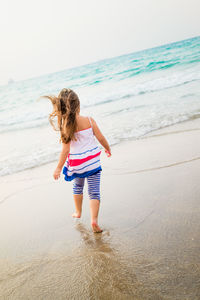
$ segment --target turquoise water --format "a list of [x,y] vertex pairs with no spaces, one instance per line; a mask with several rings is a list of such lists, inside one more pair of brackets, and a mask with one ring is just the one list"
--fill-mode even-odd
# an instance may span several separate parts
[[130,138],[139,138],[150,132],[166,126],[199,117],[200,113],[200,37],[194,38],[146,50],[100,61],[94,63],[23,81],[17,82],[0,87],[0,129],[1,141],[0,176],[40,165],[57,159],[60,148],[58,137],[52,130],[48,122],[48,115],[51,111],[51,107],[47,100],[37,100],[41,95],[57,94],[64,86],[75,90],[81,99],[81,109],[83,114],[93,116],[101,129],[112,145]]

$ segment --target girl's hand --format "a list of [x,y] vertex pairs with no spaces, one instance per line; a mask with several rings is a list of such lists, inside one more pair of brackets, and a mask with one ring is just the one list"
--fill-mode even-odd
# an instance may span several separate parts
[[58,180],[60,176],[61,170],[62,169],[57,167],[54,172],[53,176],[55,180]]
[[105,149],[105,152],[108,158],[109,157],[111,156],[111,152]]

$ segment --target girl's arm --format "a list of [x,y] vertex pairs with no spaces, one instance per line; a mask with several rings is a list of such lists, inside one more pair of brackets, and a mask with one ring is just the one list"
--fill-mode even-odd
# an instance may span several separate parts
[[70,151],[70,143],[64,144],[66,143],[62,143],[62,151],[61,151],[58,164],[54,172],[53,176],[55,180],[59,179],[61,171],[66,160]]
[[97,125],[97,124],[93,118],[91,118],[93,127],[93,131],[95,136],[99,142],[104,148],[107,155],[109,158],[111,155],[111,150],[109,145],[106,139],[101,132],[98,126]]

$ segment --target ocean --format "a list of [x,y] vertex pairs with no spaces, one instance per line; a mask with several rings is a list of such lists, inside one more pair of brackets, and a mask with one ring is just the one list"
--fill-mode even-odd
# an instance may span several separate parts
[[59,134],[53,130],[47,119],[52,108],[47,99],[39,99],[44,95],[57,95],[62,88],[71,88],[78,94],[81,102],[81,113],[94,118],[111,145],[119,144],[125,140],[142,138],[145,134],[167,126],[200,117],[200,36],[190,39],[116,57],[42,76],[18,82],[13,82],[5,86],[0,86],[0,137],[1,141],[0,156],[0,176],[14,173],[56,160],[60,151]]

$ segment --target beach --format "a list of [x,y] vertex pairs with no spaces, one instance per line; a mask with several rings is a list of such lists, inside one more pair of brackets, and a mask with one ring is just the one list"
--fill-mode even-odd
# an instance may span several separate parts
[[[0,87],[0,183],[1,187],[0,208],[0,299],[11,300],[56,300],[73,299],[118,300],[122,299],[147,300],[175,300],[200,300],[200,247],[199,236],[200,228],[199,207],[200,189],[199,185],[200,155],[200,84],[200,36],[193,38],[118,56],[20,81]],[[74,206],[72,192],[72,182],[65,182],[62,176],[59,181],[54,181],[53,174],[60,152],[59,133],[53,130],[48,120],[53,105],[41,96],[47,95],[57,95],[62,88],[74,89],[80,99],[81,115],[90,116],[95,120],[111,146],[113,157],[107,158],[103,150],[101,156],[102,167],[101,196],[99,223],[104,232],[97,234],[93,233],[90,224],[89,200],[86,185],[81,219],[73,219]]]
[[0,177],[1,188],[0,217],[0,299],[54,299],[58,300],[65,299],[131,299],[196,300],[200,299],[200,242],[199,238],[200,226],[200,208],[199,204],[200,192],[199,178],[200,174],[200,119],[196,119],[166,127],[152,132],[137,139],[128,139],[112,147],[112,157],[108,159],[102,151],[101,158],[102,163],[101,200],[99,223],[103,230],[100,234],[93,233],[90,226],[89,200],[86,186],[81,219],[73,219],[71,215],[74,210],[72,194],[72,183],[65,182],[63,177],[58,181],[54,181],[52,176],[56,161],[9,175]]

